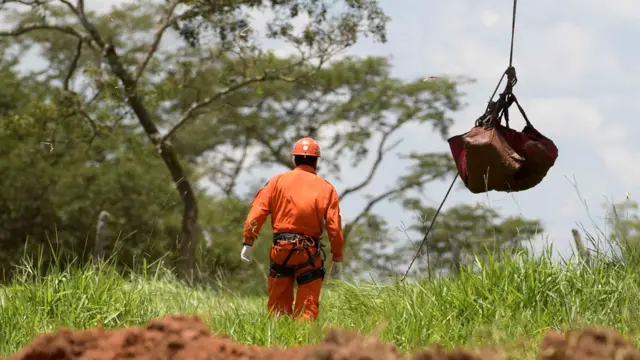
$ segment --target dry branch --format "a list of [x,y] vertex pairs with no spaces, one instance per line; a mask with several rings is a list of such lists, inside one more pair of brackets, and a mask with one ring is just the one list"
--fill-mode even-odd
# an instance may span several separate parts
[[70,83],[74,73],[77,68],[79,60],[82,54],[83,40],[79,39],[77,44],[76,51],[76,52],[68,70],[67,74],[64,80],[63,85],[65,91],[70,91]]
[[58,26],[46,24],[42,24],[38,25],[31,25],[27,26],[19,27],[15,29],[7,31],[0,31],[0,37],[15,37],[23,35],[29,33],[33,31],[44,30],[48,30],[55,31],[63,33],[77,37],[79,39],[83,39],[83,35],[75,29],[69,26]]
[[112,217],[107,211],[103,210],[99,213],[97,224],[96,227],[96,231],[94,247],[93,254],[94,261],[98,262],[104,259],[104,249],[108,220]]
[[188,122],[198,116],[197,111],[211,104],[217,100],[232,92],[254,83],[270,80],[279,80],[291,82],[296,80],[277,74],[272,74],[268,72],[259,76],[247,79],[241,82],[231,86],[199,102],[195,102],[180,118],[176,124],[164,135],[160,141],[161,144],[167,141],[181,128]]
[[171,25],[175,19],[173,15],[177,6],[183,1],[179,0],[173,0],[166,9],[162,19],[160,27],[154,35],[153,41],[148,51],[143,60],[139,66],[134,77],[134,81],[137,82],[142,76],[148,64],[158,49],[165,32]]
[[384,132],[381,140],[378,145],[376,157],[374,163],[371,167],[367,176],[358,184],[352,187],[345,189],[340,196],[340,199],[343,200],[348,195],[360,190],[365,187],[371,182],[384,158],[385,155],[390,151],[397,147],[401,142],[401,140],[397,141],[391,145],[389,147],[385,148],[387,142],[389,138],[396,130],[400,128],[400,124],[397,124],[389,130]]
[[243,168],[248,156],[248,151],[250,143],[249,139],[247,137],[243,145],[242,152],[240,158],[237,162],[235,167],[230,175],[230,180],[229,184],[225,187],[225,195],[228,197],[232,195],[237,183],[237,180]]
[[380,202],[385,200],[390,197],[394,195],[402,193],[410,189],[433,181],[441,177],[446,174],[443,172],[439,172],[439,173],[432,175],[425,179],[417,183],[413,182],[409,182],[405,184],[392,189],[378,195],[369,200],[358,215],[344,227],[344,237],[347,238],[350,233],[355,225],[371,211],[374,206]]

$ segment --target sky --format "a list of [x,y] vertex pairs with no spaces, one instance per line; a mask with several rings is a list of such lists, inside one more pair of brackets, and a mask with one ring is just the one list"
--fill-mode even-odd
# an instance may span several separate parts
[[[514,90],[534,126],[554,141],[559,149],[559,158],[543,182],[533,189],[513,194],[493,192],[473,195],[459,183],[445,203],[445,208],[461,203],[480,202],[500,211],[503,216],[518,215],[542,220],[547,230],[535,243],[536,248],[551,243],[563,256],[571,253],[571,230],[581,224],[590,232],[604,228],[604,204],[640,196],[640,144],[633,134],[640,134],[640,109],[638,81],[640,77],[640,47],[635,46],[640,33],[640,0],[532,0],[519,2],[518,7],[513,64],[518,72],[519,81]],[[455,121],[451,134],[463,133],[473,126],[473,122],[484,110],[487,100],[508,63],[512,2],[505,0],[454,0],[446,1],[424,0],[381,0],[382,6],[392,20],[388,27],[388,43],[378,44],[364,40],[348,51],[352,56],[390,56],[393,61],[393,75],[408,81],[439,74],[472,77],[477,82],[464,86],[466,108],[452,115]],[[406,129],[395,137],[404,139],[397,152],[420,151],[449,151],[448,143],[426,127]],[[399,172],[403,172],[405,164],[390,156],[382,165],[377,176],[365,192],[379,193],[394,185]],[[381,203],[374,209],[396,228],[416,217],[393,203]],[[451,180],[430,185],[423,197],[429,205],[438,206]],[[348,219],[359,212],[366,200],[363,196],[348,198],[341,203],[343,217]],[[339,191],[361,179],[362,171],[355,169],[342,175],[346,181],[333,183]],[[111,5],[129,0],[85,0],[89,8],[107,10]],[[525,125],[520,116],[514,114],[511,123],[515,129]],[[268,178],[284,169],[275,168],[258,175]],[[240,179],[245,188],[253,174]],[[38,59],[25,58],[25,67]]]

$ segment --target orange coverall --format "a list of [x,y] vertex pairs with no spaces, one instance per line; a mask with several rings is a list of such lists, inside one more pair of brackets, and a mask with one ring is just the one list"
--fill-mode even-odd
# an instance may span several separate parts
[[[334,262],[343,262],[343,236],[338,195],[333,185],[316,174],[311,166],[301,165],[292,170],[276,175],[256,194],[244,225],[243,244],[252,245],[268,215],[271,214],[271,222],[275,240],[279,234],[297,234],[309,236],[319,240],[325,223],[331,246],[332,258]],[[324,277],[324,268],[319,246],[311,246],[308,253],[292,242],[274,240],[270,253],[271,269],[268,279],[268,308],[270,312],[298,316],[304,319],[316,319],[319,311],[319,299]],[[286,261],[286,265],[294,267],[302,265],[309,260],[309,254],[316,257],[314,262],[296,270],[287,276],[279,276],[274,270],[274,264],[281,265]],[[292,308],[294,300],[294,284],[297,280],[298,285],[294,312]]]

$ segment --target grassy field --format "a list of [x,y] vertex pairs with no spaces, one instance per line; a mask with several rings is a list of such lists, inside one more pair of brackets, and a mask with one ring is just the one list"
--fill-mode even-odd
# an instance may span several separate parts
[[600,262],[588,268],[574,264],[562,266],[546,257],[535,259],[514,257],[504,262],[489,262],[474,274],[464,273],[459,278],[417,282],[388,286],[360,285],[332,282],[324,293],[321,302],[321,318],[315,323],[300,327],[288,319],[268,320],[265,310],[266,297],[239,297],[223,291],[208,289],[188,289],[168,277],[155,273],[140,277],[124,277],[107,267],[99,269],[91,267],[52,273],[44,278],[30,277],[26,268],[24,277],[0,289],[0,353],[5,355],[14,352],[39,333],[50,331],[62,326],[78,329],[92,328],[99,323],[109,328],[140,324],[159,316],[175,313],[199,314],[213,332],[228,335],[242,343],[289,346],[320,341],[328,328],[337,327],[378,334],[383,340],[395,343],[401,350],[410,351],[436,341],[446,346],[467,346],[485,344],[520,344],[526,353],[533,355],[537,341],[546,330],[578,327],[591,324],[610,326],[636,339],[640,339],[640,276],[637,269],[610,265]]

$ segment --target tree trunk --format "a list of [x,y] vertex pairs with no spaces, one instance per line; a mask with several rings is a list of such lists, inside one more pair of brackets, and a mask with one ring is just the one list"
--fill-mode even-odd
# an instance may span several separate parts
[[196,229],[198,213],[196,196],[190,183],[187,179],[186,175],[172,146],[169,142],[165,142],[160,145],[161,156],[170,172],[183,203],[183,214],[180,237],[177,246],[178,262],[177,262],[179,274],[182,279],[193,279],[195,267],[196,245]]
[[189,280],[193,277],[195,268],[196,244],[195,232],[198,215],[197,202],[195,194],[176,153],[173,147],[169,141],[162,142],[160,133],[142,99],[138,94],[136,84],[132,77],[124,67],[121,60],[113,47],[108,45],[106,49],[106,57],[113,72],[120,80],[123,86],[127,102],[135,114],[148,137],[157,148],[170,174],[183,203],[183,215],[181,231],[176,250],[178,257],[178,274],[182,279]]
[[108,222],[110,215],[107,211],[103,210],[99,214],[97,223],[96,227],[95,244],[94,242],[93,258],[96,264],[103,260],[104,260],[104,248],[105,238],[107,227]]
[[451,248],[452,258],[452,271],[454,276],[459,276],[461,269],[461,260],[462,262],[460,244],[457,238],[449,234],[448,236]]
[[578,254],[581,260],[588,264],[590,263],[590,254],[584,245],[580,234],[577,229],[572,229],[572,234],[576,247],[578,251]]

